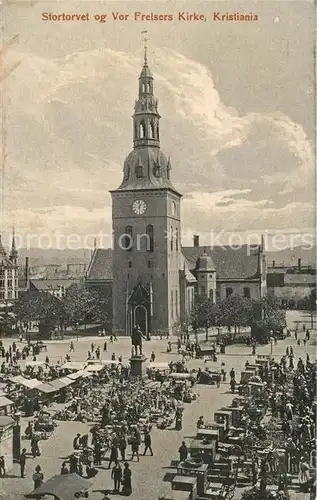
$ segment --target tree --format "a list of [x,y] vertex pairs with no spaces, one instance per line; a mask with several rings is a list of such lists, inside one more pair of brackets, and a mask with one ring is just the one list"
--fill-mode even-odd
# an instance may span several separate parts
[[40,333],[44,333],[44,329],[47,333],[56,327],[58,327],[62,330],[65,325],[66,316],[64,307],[62,301],[58,298],[47,292],[29,291],[21,296],[15,303],[14,310],[17,319],[25,326],[28,331],[29,322],[38,322]]
[[219,323],[223,326],[227,326],[229,330],[233,327],[235,328],[235,332],[242,326],[250,326],[252,321],[253,313],[253,301],[238,294],[233,294],[218,303],[219,315]]
[[191,315],[191,323],[192,327],[196,332],[198,328],[204,328],[206,333],[206,340],[208,340],[208,329],[216,324],[217,318],[217,312],[218,308],[212,301],[212,300],[205,296],[198,296],[196,299],[194,308]]
[[80,325],[85,325],[89,323],[105,323],[108,318],[107,309],[108,311],[108,299],[103,296],[101,292],[89,289],[81,284],[73,284],[67,291],[63,301],[67,318],[68,324],[76,328]]

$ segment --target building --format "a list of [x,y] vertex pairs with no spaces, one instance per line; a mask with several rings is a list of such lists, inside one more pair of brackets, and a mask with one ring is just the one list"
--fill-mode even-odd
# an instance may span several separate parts
[[95,249],[86,274],[87,286],[101,288],[112,297],[112,329],[119,335],[130,335],[134,325],[139,324],[144,334],[169,334],[178,325],[186,320],[194,305],[196,294],[207,295],[215,302],[233,293],[242,293],[245,297],[259,298],[266,292],[265,259],[262,245],[237,249],[226,247],[203,247],[199,245],[199,237],[195,235],[193,247],[181,247],[181,195],[171,181],[172,162],[160,149],[160,118],[157,100],[154,95],[154,80],[148,64],[145,47],[144,63],[139,79],[139,89],[133,116],[133,148],[126,158],[123,168],[123,180],[119,187],[112,192],[113,249]]
[[65,296],[68,289],[73,285],[77,285],[81,283],[81,279],[31,279],[29,282],[29,291],[36,291],[40,293],[46,292],[56,297],[61,298]]
[[293,265],[282,263],[278,263],[274,260],[268,265],[267,280],[267,286],[269,291],[273,293],[280,301],[283,306],[292,308],[296,307],[300,308],[303,307],[303,300],[307,299],[311,296],[312,292],[316,290],[316,266],[309,263],[305,264],[303,263],[301,258],[298,258],[297,265]]
[[18,265],[17,261],[18,257],[18,253],[16,248],[14,235],[13,234],[11,249],[8,256],[4,248],[0,237],[0,303],[7,304],[18,297]]

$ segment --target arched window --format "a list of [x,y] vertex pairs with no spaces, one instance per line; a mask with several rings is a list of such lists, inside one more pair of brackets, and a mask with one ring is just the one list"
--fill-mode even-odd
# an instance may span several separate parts
[[179,236],[178,234],[178,230],[176,227],[175,234],[175,248],[177,252],[178,250],[178,240]]
[[151,91],[151,87],[150,82],[148,82],[147,87],[147,92],[150,93]]
[[250,293],[250,289],[249,287],[245,287],[244,290],[244,297],[246,298],[250,298],[251,294]]
[[132,250],[133,242],[133,238],[132,233],[133,235],[132,229],[132,225],[131,227],[130,225],[125,227],[125,232],[124,236],[122,240],[122,249],[125,250],[130,251]]
[[153,172],[154,176],[158,178],[161,177],[161,165],[157,164],[155,164],[153,170]]
[[214,297],[213,291],[211,288],[209,291],[209,297],[210,301],[214,302],[213,301],[213,297]]
[[147,241],[147,251],[149,252],[153,252],[154,248],[154,230],[153,225],[149,225],[146,227]]
[[145,124],[143,121],[140,123],[139,130],[139,136],[141,139],[145,137],[146,133],[145,135]]
[[226,297],[228,297],[233,294],[233,289],[231,287],[227,287],[229,288],[226,288]]
[[155,138],[155,125],[153,121],[150,124],[150,136],[151,138]]
[[145,85],[146,84],[142,83],[142,93],[145,93]]
[[206,294],[206,290],[204,285],[200,285],[200,292],[201,296],[205,296]]
[[142,178],[143,176],[143,169],[142,164],[141,166],[140,164],[136,166],[135,170],[135,174],[137,178]]
[[156,129],[156,138],[159,139],[159,125],[157,122]]

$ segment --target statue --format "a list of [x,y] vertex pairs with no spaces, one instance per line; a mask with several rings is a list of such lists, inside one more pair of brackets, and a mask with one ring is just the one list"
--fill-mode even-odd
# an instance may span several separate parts
[[[131,336],[132,344],[132,345],[134,349],[134,354],[137,355],[138,353],[138,347],[139,349],[139,354],[142,355],[142,338],[145,338],[138,324],[133,328],[132,333],[132,338]],[[133,349],[132,352],[133,354]]]

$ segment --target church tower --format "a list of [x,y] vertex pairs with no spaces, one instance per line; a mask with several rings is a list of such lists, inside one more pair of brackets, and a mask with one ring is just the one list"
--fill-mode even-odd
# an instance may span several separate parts
[[124,162],[122,184],[115,190],[111,191],[112,199],[113,247],[113,331],[120,335],[130,335],[133,327],[139,325],[144,335],[161,333],[166,334],[172,331],[173,324],[179,321],[180,306],[179,275],[181,251],[180,228],[180,205],[181,195],[171,184],[171,162],[160,149],[160,116],[158,112],[158,102],[154,95],[154,80],[147,61],[147,50],[145,45],[144,63],[139,79],[138,98],[135,103],[133,118],[133,148]]

